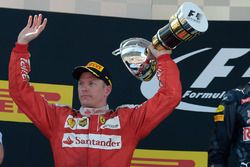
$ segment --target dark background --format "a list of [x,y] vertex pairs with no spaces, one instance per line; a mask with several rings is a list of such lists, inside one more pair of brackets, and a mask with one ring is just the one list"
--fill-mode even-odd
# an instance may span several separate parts
[[[91,60],[100,62],[109,68],[113,79],[113,91],[109,100],[110,107],[114,108],[122,104],[139,104],[146,100],[142,95],[140,91],[141,82],[132,76],[127,70],[119,56],[114,56],[110,53],[118,48],[121,41],[133,37],[141,37],[150,40],[160,27],[161,28],[169,22],[165,20],[143,20],[71,14],[18,10],[0,8],[1,25],[0,32],[0,80],[8,80],[8,66],[10,54],[19,33],[26,24],[28,16],[41,13],[48,18],[47,27],[41,35],[31,43],[29,49],[32,55],[31,60],[31,64],[32,71],[30,75],[32,82],[40,83],[63,84],[77,86],[71,75],[72,70],[75,66],[82,65]],[[195,56],[185,61],[178,63],[181,73],[181,78],[183,85],[183,93],[187,90],[202,71],[221,48],[249,48],[250,39],[243,33],[250,29],[250,22],[216,21],[209,21],[209,28],[207,32],[187,43],[183,43],[174,50],[172,57],[174,58],[202,48],[208,47],[212,49],[198,56]],[[213,127],[212,114],[210,113],[175,110],[173,114],[160,124],[148,137],[141,141],[137,148],[164,150],[207,151],[209,140]],[[33,124],[9,122],[0,121],[0,129],[3,134],[3,139],[5,150],[5,159],[3,165],[5,167],[45,167],[53,166],[53,159],[51,150],[48,141]],[[236,87],[236,86],[247,82],[250,78],[240,78],[243,73],[249,66],[249,54],[236,60],[230,61],[228,65],[233,64],[236,68],[227,78],[216,78],[209,86],[207,91],[216,88],[218,92]],[[73,108],[80,108],[79,104],[76,89],[74,93]],[[205,102],[214,107],[218,104],[219,100]]]

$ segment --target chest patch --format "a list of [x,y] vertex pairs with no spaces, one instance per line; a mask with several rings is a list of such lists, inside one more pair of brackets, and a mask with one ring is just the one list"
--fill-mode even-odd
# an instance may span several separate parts
[[111,118],[110,118],[106,120],[105,117],[101,116],[100,116],[99,120],[100,124],[100,129],[119,129],[121,128],[120,123],[120,121],[119,116],[118,116]]
[[88,129],[89,127],[89,119],[86,117],[76,118],[71,115],[69,115],[66,120],[65,123],[64,128],[69,128],[73,130],[80,129]]
[[81,134],[69,133],[65,133],[62,140],[62,147],[83,147],[100,149],[109,150],[117,149],[121,149],[122,145],[121,136],[115,135],[94,134]]

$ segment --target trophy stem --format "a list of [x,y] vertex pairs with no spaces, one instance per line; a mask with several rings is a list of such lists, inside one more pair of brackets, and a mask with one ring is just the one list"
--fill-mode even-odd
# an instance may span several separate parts
[[173,49],[183,41],[176,36],[175,35],[169,24],[168,24],[162,28],[154,35],[152,39],[152,43],[157,50],[169,49]]
[[152,43],[154,47],[154,48],[160,51],[160,50],[164,50],[165,49],[162,45],[160,41],[158,40],[157,35],[154,35],[152,39]]

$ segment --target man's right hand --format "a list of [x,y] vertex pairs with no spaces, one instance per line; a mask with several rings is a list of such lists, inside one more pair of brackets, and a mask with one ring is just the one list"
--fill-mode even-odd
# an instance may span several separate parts
[[169,50],[165,49],[158,51],[157,48],[156,50],[152,44],[148,46],[148,55],[150,56],[154,56],[156,58],[160,57],[161,55],[170,54],[168,55],[172,54],[172,50],[170,48]]
[[[27,44],[34,39],[39,36],[39,35],[44,29],[47,23],[47,19],[46,18],[42,19],[42,14],[37,15],[33,16],[35,17],[29,16],[27,24],[25,28],[20,32],[18,36],[17,43],[22,44]],[[33,18],[33,23],[32,21]]]

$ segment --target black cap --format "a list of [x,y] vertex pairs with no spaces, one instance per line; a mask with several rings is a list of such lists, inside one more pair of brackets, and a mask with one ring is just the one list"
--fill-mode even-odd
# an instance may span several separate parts
[[90,62],[86,64],[88,65],[83,66],[79,66],[75,67],[72,74],[75,79],[78,80],[79,80],[80,77],[83,72],[89,72],[96,76],[97,78],[101,79],[108,85],[112,85],[111,78],[108,72],[105,67],[98,63],[93,61]]

